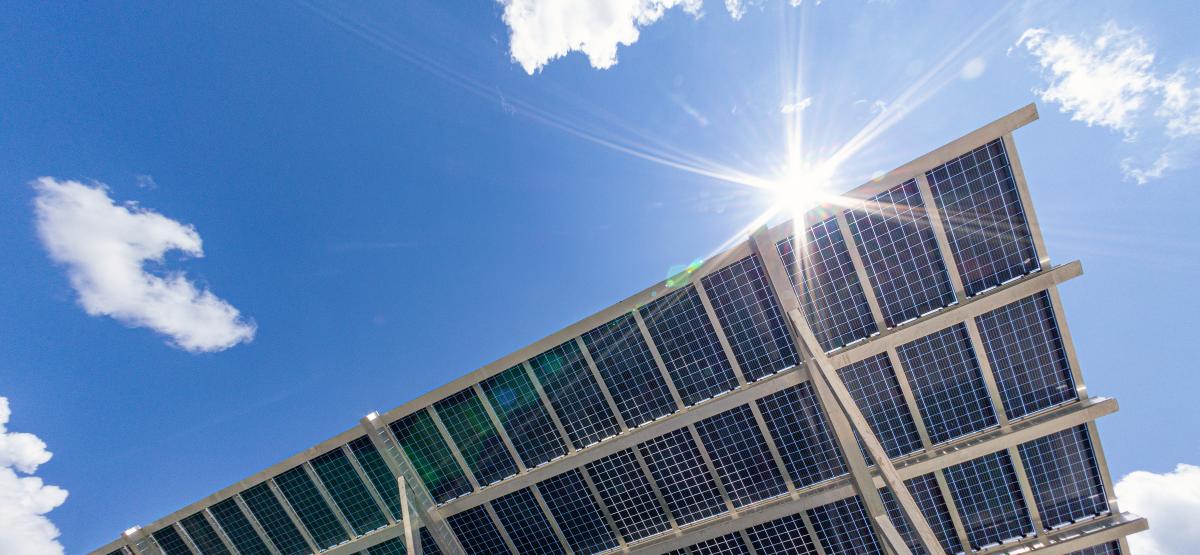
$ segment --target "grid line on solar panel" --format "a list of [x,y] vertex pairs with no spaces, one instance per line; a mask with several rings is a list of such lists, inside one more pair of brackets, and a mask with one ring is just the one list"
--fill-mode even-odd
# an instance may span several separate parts
[[483,506],[478,506],[448,517],[447,521],[457,537],[467,555],[493,555],[510,552],[499,531]]
[[1040,266],[1019,194],[1001,139],[997,139],[926,173],[935,199],[967,294],[973,295],[1017,277],[1036,271]]
[[434,408],[472,473],[481,485],[487,485],[517,473],[517,468],[503,441],[494,427],[485,409],[472,388],[468,388],[436,403]]
[[230,555],[229,551],[225,546],[221,539],[202,513],[196,513],[181,520],[180,524],[202,555]]
[[370,492],[360,479],[356,471],[340,447],[310,461],[314,471],[357,535],[361,535],[387,525],[388,521],[379,508]]
[[873,197],[845,214],[887,325],[891,327],[953,303],[955,296],[920,194],[916,180],[909,180]]
[[241,555],[270,555],[270,551],[247,518],[242,512],[234,499],[230,498],[215,504],[208,509],[226,536]]
[[324,501],[316,487],[310,479],[302,466],[298,466],[277,476],[274,480],[279,489],[319,548],[326,549],[350,539],[333,512]]
[[397,537],[368,548],[365,555],[406,555],[403,537]]
[[752,254],[703,278],[702,282],[746,380],[754,381],[798,364],[799,359],[763,267],[757,256]]
[[[948,508],[933,474],[925,474],[903,482],[905,486],[913,497],[920,511],[932,529],[945,553],[959,553],[963,552]],[[879,491],[889,517],[914,555],[922,555],[928,552],[923,548],[919,537],[896,498],[888,488],[884,488]]]
[[1067,555],[1122,555],[1120,544],[1117,540],[1103,544],[1097,545],[1073,552],[1072,552]]
[[527,468],[535,467],[566,454],[566,446],[542,401],[523,366],[517,365],[482,382],[481,387]]
[[680,429],[637,445],[672,514],[680,526],[725,512],[726,506],[704,462],[687,429]]
[[575,341],[570,340],[530,360],[530,366],[575,447],[580,449],[617,434],[619,430],[617,422],[608,405]]
[[798,513],[754,526],[746,529],[746,533],[757,555],[816,555],[817,551],[807,531],[802,518]]
[[894,458],[922,449],[922,444],[886,352],[836,370],[873,431],[890,457]]
[[591,494],[579,470],[573,469],[567,472],[539,482],[538,487],[551,513],[571,548],[575,553],[597,553],[617,546],[618,542],[602,515],[599,506]]
[[882,555],[882,551],[878,543],[872,526],[869,521],[866,509],[860,497],[854,496],[808,510],[809,518],[827,555],[856,555],[875,554]]
[[976,320],[988,359],[996,377],[1005,411],[1011,420],[1076,399],[1075,386],[1067,356],[1053,311],[1050,296],[1044,291],[978,316]]
[[759,429],[749,406],[743,405],[695,423],[696,429],[709,453],[718,474],[735,506],[739,507],[758,501],[787,493],[787,487]]
[[627,449],[587,464],[586,469],[595,484],[597,491],[612,517],[621,535],[629,542],[664,531],[670,527],[667,517],[657,499],[649,482],[644,475],[632,449]]
[[944,469],[944,474],[973,549],[980,549],[988,545],[1004,543],[1033,534],[1033,526],[1007,451],[1000,451]]
[[402,509],[399,503],[399,495],[396,477],[392,473],[389,467],[368,437],[364,436],[350,442],[347,446],[378,494],[382,498],[393,518],[398,522],[402,517]]
[[781,456],[796,487],[803,488],[845,474],[847,469],[810,382],[805,382],[761,398],[757,402],[769,432],[774,439]]
[[441,551],[434,539],[426,527],[422,527],[419,531],[419,535],[424,555],[442,555]]
[[750,555],[750,554],[740,534],[736,532],[695,544],[689,547],[693,555]]
[[530,488],[524,488],[496,499],[490,503],[519,553],[558,554],[565,553],[550,523],[545,516]]
[[257,521],[281,555],[302,555],[310,553],[308,545],[285,511],[267,483],[261,483],[246,490],[241,493],[242,498]]
[[400,445],[432,497],[440,504],[471,492],[473,488],[466,478],[428,412],[423,409],[392,423],[390,426]]
[[778,242],[776,248],[797,298],[802,301],[806,318],[822,349],[828,352],[878,333],[877,328],[845,242],[835,217],[831,217],[806,229],[806,242],[799,251],[806,254],[798,257],[794,236]]
[[1086,425],[1082,425],[1022,444],[1018,447],[1044,527],[1049,529],[1108,513],[1109,509],[1104,487]]
[[625,314],[584,334],[582,338],[611,394],[626,425],[632,428],[674,412],[676,408],[670,392],[636,323],[632,314]]
[[160,548],[164,555],[193,555],[191,551],[173,526],[169,526],[153,533],[153,538]]
[[936,444],[997,425],[996,415],[966,328],[962,323],[930,334],[898,347],[897,353],[908,378],[931,441]]
[[694,287],[689,286],[668,294],[639,309],[653,340],[676,387],[685,405],[689,406],[736,388],[737,381],[696,291]]

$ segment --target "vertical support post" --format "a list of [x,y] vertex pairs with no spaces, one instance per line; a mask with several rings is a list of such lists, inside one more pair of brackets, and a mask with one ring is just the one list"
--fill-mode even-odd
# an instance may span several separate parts
[[397,482],[398,492],[401,505],[402,518],[404,526],[404,532],[406,548],[406,553],[418,553],[414,540],[414,536],[419,536],[416,532],[412,513],[410,507],[406,483],[404,476],[397,476]]

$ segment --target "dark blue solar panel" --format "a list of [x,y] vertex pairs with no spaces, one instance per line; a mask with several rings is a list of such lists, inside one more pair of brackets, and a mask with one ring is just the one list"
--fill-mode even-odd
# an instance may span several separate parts
[[1039,269],[1039,263],[1015,181],[1001,140],[997,139],[926,173],[939,209],[964,287],[969,296],[1012,279]]
[[402,448],[433,498],[440,504],[473,491],[472,487],[454,458],[447,444],[426,410],[420,410],[391,424],[391,428]]
[[[926,474],[906,481],[905,486],[913,497],[922,515],[927,521],[945,552],[950,553],[959,553],[963,552],[947,506],[933,474]],[[885,488],[879,491],[890,518],[914,555],[922,555],[926,553],[913,526],[908,520],[898,501],[889,489]]]
[[965,326],[959,324],[928,335],[896,348],[900,361],[906,372],[918,406],[922,415],[931,441],[936,444],[997,425],[995,412]]
[[1007,451],[1001,451],[947,468],[944,472],[950,490],[973,548],[977,549],[1021,538],[1033,533],[1033,525],[1019,487],[1010,458]]
[[368,548],[365,552],[360,552],[360,555],[394,555],[405,555],[404,537],[398,537],[380,543]]
[[484,507],[478,506],[460,513],[449,516],[447,521],[459,540],[465,552],[469,555],[493,555],[510,552],[498,530]]
[[838,373],[873,431],[890,457],[894,458],[921,449],[921,443],[898,382],[886,354],[880,354],[840,369]]
[[566,454],[566,446],[523,366],[515,366],[482,382],[481,386],[489,402],[512,441],[515,449],[527,467],[532,468]]
[[883,554],[863,503],[860,497],[854,496],[809,510],[810,520],[827,555],[862,555]]
[[575,341],[570,340],[530,360],[530,364],[545,393],[576,448],[582,448],[618,433],[618,424]]
[[279,552],[284,555],[301,555],[310,553],[310,549],[274,494],[266,483],[261,483],[242,492],[241,496],[250,511]]
[[[777,243],[777,250],[787,271],[794,291],[802,302],[808,322],[822,348],[830,351],[872,335],[878,331],[846,245],[835,218],[829,218],[807,229],[807,244],[795,246],[793,237]],[[807,253],[797,257],[796,252]]]
[[678,524],[683,525],[727,511],[717,487],[687,429],[681,429],[639,444],[639,449]]
[[202,513],[196,513],[186,518],[182,519],[180,523],[202,555],[230,555],[229,551],[221,540],[217,533]]
[[778,304],[758,256],[753,254],[703,278],[702,282],[746,380],[753,381],[798,364],[799,360]]
[[846,473],[846,467],[811,384],[806,382],[772,394],[757,401],[767,427],[796,486],[800,488],[821,482]]
[[422,550],[424,551],[424,555],[443,555],[440,549],[427,528],[423,527],[419,531],[419,536]]
[[599,494],[612,517],[621,535],[628,541],[640,539],[666,530],[670,526],[667,518],[640,466],[632,449],[627,449],[587,464],[586,468]]
[[597,553],[617,546],[618,542],[602,516],[599,506],[593,498],[579,470],[575,469],[540,482],[538,487],[551,513],[571,548],[575,553]]
[[558,554],[565,553],[551,525],[541,510],[530,488],[524,488],[492,501],[492,506],[514,545],[519,553]]
[[277,486],[319,548],[325,549],[349,540],[349,536],[306,473],[303,467],[296,467],[277,476],[275,480]]
[[795,514],[752,527],[746,530],[747,535],[758,555],[816,555],[817,551],[811,540],[800,515]]
[[1006,414],[1011,420],[1076,399],[1075,387],[1062,339],[1055,319],[1049,295],[1044,291],[979,316],[977,322],[986,353],[999,387]]
[[1048,529],[1108,513],[1109,509],[1104,487],[1086,425],[1077,427],[1052,434],[1020,445],[1019,450],[1044,527]]
[[626,314],[583,335],[583,339],[627,426],[634,427],[674,412],[676,405],[649,348],[642,335],[632,314]]
[[153,537],[165,555],[193,555],[192,551],[190,550],[181,537],[173,527],[167,527],[153,533]]
[[871,198],[845,214],[887,325],[891,327],[953,303],[955,296],[920,194],[916,180],[910,180]]
[[311,466],[318,478],[353,530],[355,534],[361,535],[388,525],[388,521],[342,449],[338,448],[311,460]]
[[743,405],[696,423],[696,428],[711,458],[717,473],[735,506],[740,507],[760,500],[787,493],[786,485],[759,429],[749,406]]
[[1118,541],[1113,541],[1107,543],[1094,546],[1070,553],[1067,555],[1122,555],[1122,550]]
[[434,408],[450,436],[479,484],[487,485],[517,473],[517,467],[476,393],[473,388],[469,388],[435,403]]
[[695,544],[689,547],[693,555],[751,555],[739,533],[736,532]]
[[730,364],[726,358],[697,293],[693,287],[689,286],[659,298],[640,310],[649,332],[684,403],[689,406],[735,388],[737,383]]
[[210,512],[220,527],[241,555],[270,555],[270,551],[238,506],[235,500],[231,498],[220,502],[210,507]]

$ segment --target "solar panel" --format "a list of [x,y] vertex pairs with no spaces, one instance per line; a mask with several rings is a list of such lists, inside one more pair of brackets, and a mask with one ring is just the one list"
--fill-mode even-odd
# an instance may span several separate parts
[[341,449],[336,449],[312,460],[312,468],[323,484],[332,499],[349,522],[355,534],[362,535],[387,525],[388,521],[379,508],[367,487],[360,479],[356,471]]
[[931,441],[937,444],[997,425],[995,412],[965,326],[960,324],[931,334],[898,347],[897,353],[908,378]]
[[746,380],[754,381],[800,363],[799,359],[763,267],[756,255],[751,255],[703,278],[702,282],[712,303],[714,311],[725,333]]
[[569,341],[529,361],[531,367],[576,448],[583,448],[617,433],[618,425],[582,354],[574,341]]
[[722,497],[688,431],[682,428],[638,445],[655,482],[659,485],[671,511],[680,525],[685,524],[719,514],[727,510]]
[[245,490],[241,495],[249,510],[268,536],[276,549],[283,555],[304,555],[310,552],[309,547],[267,484],[263,483]]
[[537,484],[549,509],[574,552],[579,553],[598,553],[617,546],[618,542],[603,518],[600,507],[592,496],[579,470],[572,470]]
[[694,287],[690,287],[672,292],[641,308],[640,312],[665,364],[673,382],[686,405],[692,405],[733,389],[738,383]]
[[494,555],[502,553],[511,553],[485,508],[481,506],[470,509],[451,516],[447,520],[465,551],[469,555]]
[[817,551],[807,531],[801,515],[796,514],[764,523],[747,529],[746,533],[758,555],[816,555]]
[[481,386],[490,403],[514,444],[515,449],[527,467],[535,467],[567,454],[564,439],[559,435],[549,413],[541,401],[523,366],[515,366],[482,382]]
[[227,499],[212,506],[210,511],[218,525],[234,545],[240,555],[270,555],[271,552],[241,510],[233,499]]
[[767,427],[777,446],[795,486],[801,488],[822,482],[844,474],[848,471],[839,449],[830,431],[825,417],[810,383],[803,383],[765,397],[757,401]]
[[173,527],[167,527],[153,533],[154,538],[164,555],[193,555],[192,552],[184,542],[182,538]]
[[985,313],[977,318],[980,334],[999,387],[1005,411],[1010,419],[1017,419],[1076,399],[1075,387],[1063,343],[1054,315],[1049,295],[1044,291]]
[[1021,444],[1018,449],[1026,469],[1043,526],[1049,529],[1108,513],[1108,505],[1103,484],[1086,426],[1079,426]]
[[596,328],[583,335],[583,339],[627,426],[635,427],[674,412],[676,408],[669,389],[660,372],[632,314],[625,314],[620,317]]
[[712,459],[715,469],[735,506],[741,506],[764,499],[786,493],[786,485],[775,463],[772,459],[762,435],[748,406],[744,405],[696,423],[696,429]]
[[[905,487],[909,490],[917,504],[920,511],[930,525],[944,551],[951,554],[964,552],[958,539],[948,507],[933,474],[926,474],[904,481]],[[920,555],[928,553],[919,541],[918,536],[897,500],[890,490],[886,488],[880,490],[881,498],[892,521],[914,555]]]
[[202,555],[230,555],[229,551],[225,546],[213,528],[202,513],[197,513],[181,520],[180,523],[189,537]]
[[659,503],[649,482],[642,471],[632,449],[628,449],[587,464],[586,468],[595,483],[601,499],[608,508],[620,534],[628,541],[640,539],[664,531],[670,527],[667,516]]
[[1005,543],[1033,533],[1032,521],[1020,490],[1010,457],[1006,451],[1000,451],[995,453],[950,467],[945,470],[945,476],[973,548],[978,549],[991,545]]
[[476,480],[482,485],[490,484],[517,473],[516,465],[486,412],[480,400],[473,389],[468,388],[433,405],[436,411]]
[[919,450],[921,445],[915,424],[905,404],[902,391],[886,354],[880,354],[836,371],[843,381],[873,431],[878,437],[886,452],[893,458]]
[[281,492],[319,548],[329,548],[350,539],[331,509],[326,505],[319,492],[302,467],[296,467],[276,477],[275,481]]
[[809,510],[809,517],[825,550],[828,555],[854,555],[883,554],[868,518],[866,509],[860,497],[851,497]]
[[519,553],[560,554],[565,552],[557,538],[550,523],[542,512],[538,503],[530,488],[524,488],[499,498],[492,502],[492,506],[501,522]]
[[392,431],[433,498],[439,502],[444,502],[470,492],[472,488],[453,456],[446,442],[437,429],[428,412],[423,409],[391,424]]

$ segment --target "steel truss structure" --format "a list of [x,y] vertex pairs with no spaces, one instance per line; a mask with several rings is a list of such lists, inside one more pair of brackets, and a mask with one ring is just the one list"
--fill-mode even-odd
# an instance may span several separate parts
[[350,430],[91,552],[95,555],[349,555],[541,553],[733,554],[954,553],[1128,553],[1125,536],[1148,528],[1145,520],[1119,510],[1094,421],[1117,410],[1116,400],[1088,395],[1056,286],[1083,273],[1079,262],[1050,263],[1011,133],[1038,118],[1032,104],[982,127],[792,222],[763,230],[712,259],[385,414],[371,414]]

